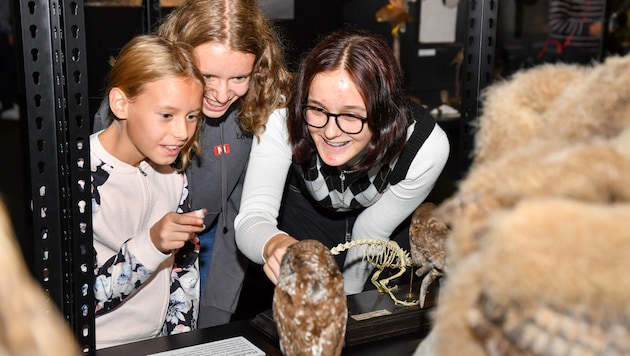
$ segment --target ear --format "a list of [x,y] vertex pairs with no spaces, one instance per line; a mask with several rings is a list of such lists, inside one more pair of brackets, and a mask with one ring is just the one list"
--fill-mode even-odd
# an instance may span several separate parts
[[110,108],[112,112],[118,119],[125,120],[127,119],[127,110],[129,102],[124,92],[118,88],[115,87],[110,90],[108,97],[109,97],[109,102]]

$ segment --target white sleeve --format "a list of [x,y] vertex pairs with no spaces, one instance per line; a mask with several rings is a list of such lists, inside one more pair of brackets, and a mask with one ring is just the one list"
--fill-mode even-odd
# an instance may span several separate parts
[[255,263],[264,264],[263,247],[269,239],[282,231],[277,228],[277,219],[287,176],[292,160],[292,151],[288,141],[288,133],[286,125],[286,109],[277,109],[270,116],[265,129],[258,141],[254,136],[244,183],[240,209],[235,219],[235,225],[236,243],[242,253]]
[[[389,187],[378,201],[373,205],[365,209],[358,217],[354,225],[352,235],[352,240],[365,239],[372,239],[389,240],[392,233],[400,223],[413,213],[418,206],[425,200],[433,188],[447,161],[450,149],[448,139],[445,132],[436,124],[433,130],[413,160],[405,179],[395,185]],[[363,249],[358,246],[349,250],[346,256],[343,275],[346,294],[353,294],[361,292],[364,284],[372,270],[372,266],[367,262],[359,262],[363,257]]]

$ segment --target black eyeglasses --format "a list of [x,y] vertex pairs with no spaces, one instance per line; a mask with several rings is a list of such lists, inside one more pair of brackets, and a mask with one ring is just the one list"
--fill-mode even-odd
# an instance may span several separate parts
[[330,117],[334,117],[337,127],[346,134],[357,134],[361,132],[365,123],[368,119],[366,118],[355,114],[347,113],[334,114],[329,112],[322,108],[308,105],[302,106],[304,120],[309,126],[317,128],[322,128],[326,126]]

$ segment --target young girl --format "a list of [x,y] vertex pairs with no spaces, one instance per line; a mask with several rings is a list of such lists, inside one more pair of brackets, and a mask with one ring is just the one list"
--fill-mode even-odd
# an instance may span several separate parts
[[[402,224],[428,196],[446,163],[449,152],[449,144],[445,133],[421,106],[412,107],[402,85],[402,76],[388,44],[379,36],[357,30],[343,30],[330,35],[317,45],[303,61],[297,74],[294,90],[288,102],[288,110],[278,110],[270,117],[264,132],[253,144],[246,176],[240,212],[235,221],[237,242],[240,249],[253,261],[264,265],[264,272],[276,284],[281,259],[287,247],[301,239],[317,239],[330,248],[347,241],[361,239],[397,239],[399,244],[408,246],[408,224]],[[361,292],[373,267],[363,260],[360,248],[352,248],[339,263],[342,268],[346,295]],[[290,185],[285,191],[288,172]]]
[[[199,67],[205,79],[203,106],[204,123],[200,133],[200,142],[203,152],[196,152],[186,171],[190,187],[190,201],[192,210],[206,209],[205,228],[199,235],[201,247],[200,255],[201,291],[199,328],[229,323],[236,308],[248,264],[247,260],[238,250],[235,240],[234,219],[240,206],[241,194],[252,139],[261,129],[274,109],[285,105],[285,98],[288,91],[290,75],[285,67],[282,48],[278,37],[256,0],[185,0],[168,15],[157,31],[159,35],[170,40],[185,42],[192,46],[199,61]],[[107,117],[107,108],[104,104],[95,118],[95,128]]]
[[[199,145],[195,135],[201,122],[201,101],[203,93],[203,78],[196,67],[192,50],[188,45],[171,42],[158,36],[138,36],[123,47],[113,65],[108,78],[108,99],[111,112],[115,119],[107,128],[90,136],[94,245],[96,256],[94,293],[96,298],[96,349],[158,336],[183,332],[196,328],[199,292],[198,288],[199,278],[195,232],[203,230],[203,212],[187,212],[188,191],[186,176],[180,172],[189,164],[191,150]],[[173,164],[178,159],[178,170]]]

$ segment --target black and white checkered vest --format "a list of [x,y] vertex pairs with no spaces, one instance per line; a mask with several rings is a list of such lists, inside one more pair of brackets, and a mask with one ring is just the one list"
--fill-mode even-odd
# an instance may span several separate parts
[[367,207],[375,203],[389,186],[397,184],[405,177],[410,166],[418,151],[432,131],[436,123],[428,111],[418,105],[414,107],[413,111],[416,122],[413,133],[407,142],[399,158],[391,165],[378,165],[365,172],[349,172],[341,170],[337,167],[332,167],[322,164],[318,155],[314,154],[310,162],[300,165],[294,164],[293,168],[296,174],[303,179],[297,179],[302,183],[300,188],[308,191],[315,200],[323,207],[333,211],[343,212]]

